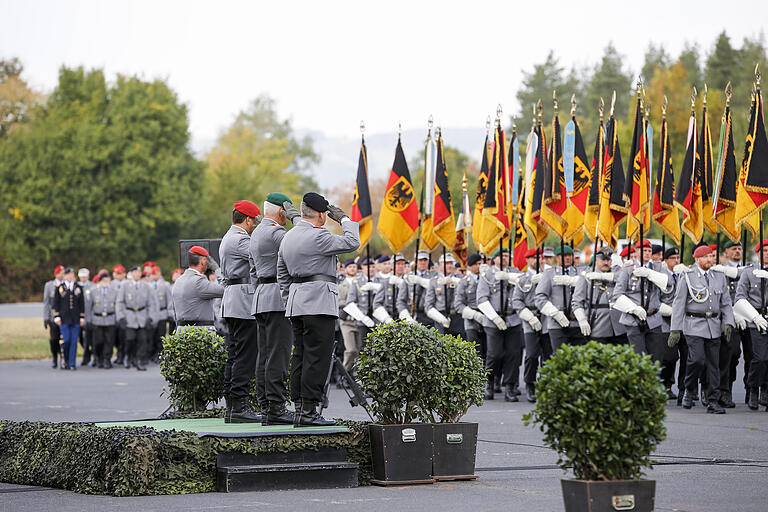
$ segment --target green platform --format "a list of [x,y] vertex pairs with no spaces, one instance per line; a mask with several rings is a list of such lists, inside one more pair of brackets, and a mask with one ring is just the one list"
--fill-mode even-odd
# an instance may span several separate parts
[[160,431],[176,430],[194,432],[200,437],[210,436],[215,437],[235,437],[242,438],[293,435],[310,435],[348,433],[349,429],[345,426],[319,427],[294,427],[290,425],[275,425],[267,426],[257,423],[225,423],[223,418],[201,418],[199,419],[181,419],[145,420],[95,423],[96,426],[104,428],[115,427],[150,427]]

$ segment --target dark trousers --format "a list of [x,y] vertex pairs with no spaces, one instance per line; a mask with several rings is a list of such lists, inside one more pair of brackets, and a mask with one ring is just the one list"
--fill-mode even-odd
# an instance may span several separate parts
[[122,363],[124,359],[125,355],[126,337],[126,328],[118,326],[116,329],[115,346],[117,350],[116,356],[116,360],[118,363]]
[[[666,388],[671,389],[672,385],[677,383],[678,393],[682,393],[685,388],[685,380],[688,355],[688,346],[684,337],[683,336],[675,347],[666,347],[663,358],[662,365],[661,377]],[[677,379],[675,379],[675,370],[679,360],[679,367],[677,373]],[[670,333],[665,333],[665,344],[668,337]]]
[[447,334],[461,337],[466,339],[466,334],[464,328],[464,319],[458,314],[454,314],[449,316],[450,324],[448,328],[443,327],[441,324],[436,327],[441,334]]
[[125,328],[125,334],[123,355],[128,359],[125,361],[131,363],[144,362],[147,356],[146,352],[147,344],[147,327],[141,327],[139,328]]
[[566,328],[561,328],[549,329],[549,336],[552,349],[552,353],[556,352],[563,344],[566,344],[574,346],[578,345],[582,345],[586,343],[586,338],[582,335],[579,327],[570,327]]
[[747,387],[755,389],[765,384],[768,373],[768,334],[762,334],[756,329],[750,329],[752,354],[752,358],[749,370],[749,374],[747,380]]
[[465,339],[469,342],[474,343],[477,351],[482,360],[485,361],[486,353],[486,337],[482,327],[480,324],[474,324],[477,326],[470,329],[465,329]]
[[719,396],[718,388],[720,375],[719,366],[720,338],[712,339],[688,335],[685,340],[688,346],[688,357],[686,369],[685,388],[689,393],[695,393],[697,389],[699,377],[706,371],[706,393],[708,400],[717,400]]
[[666,338],[660,327],[651,329],[634,326],[629,326],[626,335],[630,345],[632,345],[635,352],[641,354],[648,354],[654,362],[658,361],[661,364],[664,354],[666,345],[665,340]]
[[167,320],[159,320],[153,328],[150,328],[148,336],[150,349],[148,351],[150,358],[154,358],[159,355],[162,349],[162,338],[167,334]]
[[496,373],[500,367],[503,378],[502,386],[516,386],[519,382],[519,372],[522,342],[522,327],[518,325],[502,331],[494,327],[484,327],[486,334],[487,345],[486,364],[486,368]]
[[[746,389],[747,387],[747,381],[753,356],[753,352],[751,340],[751,333],[749,328],[744,330],[739,330],[738,344],[731,344],[732,352],[731,363],[729,374],[731,390],[736,378],[738,364],[741,356],[743,353],[744,367],[744,371],[743,382]],[[736,333],[736,330],[734,330],[733,337]]]
[[52,356],[54,361],[57,361],[61,349],[60,346],[61,331],[59,326],[52,322],[48,322],[49,334],[49,343]]
[[99,361],[103,363],[109,362],[112,354],[113,347],[116,331],[116,325],[109,325],[107,326],[92,326],[92,331],[94,346],[94,356],[98,362]]
[[83,347],[83,355],[82,364],[88,364],[92,358],[94,344],[93,343],[93,333],[91,325],[86,325],[80,329],[79,340],[80,345]]
[[625,345],[628,343],[626,334],[619,335],[609,336],[606,337],[592,338],[596,341],[600,343],[614,345]]
[[728,392],[732,392],[732,385],[735,379],[735,375],[731,378],[731,370],[735,373],[737,364],[732,364],[733,358],[737,362],[740,355],[741,332],[738,328],[733,328],[730,341],[726,340],[725,336],[721,336],[721,341],[719,357],[720,378],[719,383],[719,387],[720,391]]
[[249,395],[250,382],[255,374],[258,358],[258,327],[256,319],[225,318],[229,329],[229,339],[227,364],[230,370],[225,366],[225,391],[234,400],[247,400]]
[[289,318],[293,326],[294,340],[294,349],[291,361],[290,391],[293,402],[300,400],[316,404],[320,403],[323,398],[323,392],[329,372],[333,348],[336,317],[328,315],[303,315]]
[[261,403],[268,402],[275,402],[284,403],[287,399],[287,392],[285,382],[288,376],[290,353],[293,342],[292,325],[283,311],[256,313],[256,319],[258,326],[258,361],[256,371],[257,394]]
[[539,331],[524,333],[525,350],[524,367],[524,381],[527,385],[535,383],[539,366],[551,356],[551,347],[548,335]]

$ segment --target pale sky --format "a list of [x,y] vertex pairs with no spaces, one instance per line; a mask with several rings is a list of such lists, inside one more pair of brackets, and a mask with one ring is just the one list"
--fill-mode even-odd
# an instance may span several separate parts
[[480,1],[451,2],[411,1],[364,2],[300,1],[243,2],[221,1],[70,1],[0,0],[3,22],[0,31],[0,56],[21,58],[25,67],[24,75],[33,86],[49,90],[55,86],[59,66],[104,67],[110,80],[118,73],[165,78],[189,108],[193,140],[212,140],[251,99],[264,92],[278,100],[279,115],[291,118],[296,128],[320,130],[331,136],[359,136],[359,122],[364,118],[369,133],[395,132],[400,121],[404,129],[424,127],[430,113],[442,126],[479,127],[500,102],[506,114],[519,110],[514,97],[524,70],[542,61],[553,48],[565,67],[596,63],[605,45],[612,40],[633,71],[639,71],[648,42],[662,43],[676,57],[686,40],[697,41],[705,54],[719,32],[725,28],[738,48],[744,36],[759,34],[768,18],[765,1],[632,2]]

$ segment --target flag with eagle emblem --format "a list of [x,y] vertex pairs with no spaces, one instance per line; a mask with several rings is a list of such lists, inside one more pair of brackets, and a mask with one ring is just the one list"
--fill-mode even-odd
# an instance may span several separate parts
[[419,227],[419,211],[416,202],[410,174],[400,140],[398,137],[394,162],[388,179],[378,223],[378,231],[389,247],[393,254],[397,254],[413,240]]

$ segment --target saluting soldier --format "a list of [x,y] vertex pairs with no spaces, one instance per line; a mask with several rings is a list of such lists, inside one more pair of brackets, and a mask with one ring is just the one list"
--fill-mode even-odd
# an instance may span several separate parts
[[[323,390],[329,371],[334,342],[335,324],[338,313],[338,288],[336,278],[337,256],[356,249],[360,246],[359,225],[351,220],[340,208],[332,205],[320,194],[310,192],[304,195],[301,207],[301,219],[284,237],[278,253],[277,277],[283,299],[286,304],[286,316],[290,318],[294,333],[294,351],[292,355],[290,389],[292,398],[297,405],[294,424],[322,426],[336,424],[331,420],[325,420],[317,409],[323,397]],[[334,235],[324,227],[328,216],[341,225],[344,235]]]
[[[52,368],[58,367],[58,357],[61,350],[60,341],[61,335],[59,326],[55,324],[52,306],[59,285],[63,282],[65,266],[59,265],[54,268],[54,279],[46,282],[44,286],[43,297],[43,313],[44,327],[49,330],[49,344],[52,357]],[[65,366],[67,358],[63,356],[62,361],[62,366]]]
[[98,274],[96,286],[85,291],[86,325],[92,325],[92,330],[94,350],[94,357],[99,368],[112,368],[111,359],[116,332],[117,319],[116,312],[118,291],[110,286],[111,279],[108,274]]
[[148,330],[153,327],[153,319],[156,315],[157,305],[155,297],[147,283],[141,280],[142,271],[140,267],[136,266],[130,269],[132,281],[121,286],[118,295],[116,311],[117,322],[125,329],[125,368],[129,368],[133,365],[138,371],[146,371],[145,367],[148,356],[147,337]]
[[[679,249],[673,247],[664,251],[664,268],[669,272],[670,286],[671,290],[661,291],[659,311],[662,318],[662,330],[665,347],[662,363],[661,377],[667,389],[668,399],[677,399],[677,406],[682,405],[686,364],[688,356],[687,343],[681,341],[671,348],[667,343],[669,335],[673,303],[679,277],[679,273],[673,271],[680,263]],[[677,394],[672,391],[672,385],[677,383]],[[679,360],[679,369],[675,380],[675,370]]]
[[[743,271],[737,285],[735,297],[736,301],[733,307],[734,314],[746,320],[751,340],[752,356],[747,377],[747,384],[749,391],[747,406],[753,410],[757,410],[760,404],[768,406],[768,395],[763,387],[768,377],[768,326],[765,290],[768,285],[768,271],[764,268],[756,268],[760,265],[750,267]],[[756,246],[756,252],[763,251],[763,261],[768,261],[768,240],[763,240]]]
[[168,322],[172,299],[171,288],[170,283],[164,280],[160,267],[154,266],[151,271],[149,283],[157,303],[157,308],[155,316],[153,319],[154,328],[149,332],[149,356],[156,364],[159,359],[159,355],[162,349],[162,339],[168,331]]
[[464,321],[464,329],[467,341],[474,343],[480,357],[484,362],[486,357],[486,339],[483,325],[484,315],[478,310],[476,289],[478,285],[480,264],[482,257],[477,253],[467,256],[467,274],[460,279],[454,296],[453,307]]
[[250,201],[240,200],[233,205],[232,216],[232,225],[222,238],[219,250],[221,275],[225,287],[222,299],[222,316],[228,325],[229,333],[228,355],[225,370],[224,394],[226,405],[225,422],[239,423],[248,422],[263,422],[263,416],[255,412],[248,403],[250,379],[254,376],[258,359],[257,322],[251,313],[255,289],[252,282],[256,277],[253,263],[250,258],[250,235],[261,220],[261,213],[257,205]]
[[256,371],[257,394],[261,405],[265,424],[293,424],[293,414],[289,413],[285,404],[288,399],[285,381],[288,375],[290,354],[293,341],[293,335],[290,321],[285,315],[285,308],[277,281],[277,262],[280,245],[287,232],[285,226],[290,218],[292,224],[300,221],[301,214],[286,194],[273,192],[267,195],[263,207],[264,217],[251,235],[250,252],[256,274],[256,289],[253,299],[252,311],[258,324],[258,361]]
[[415,271],[406,275],[403,283],[401,284],[397,294],[397,308],[399,318],[410,322],[415,321],[429,327],[434,327],[435,323],[431,318],[427,316],[425,306],[426,294],[431,284],[430,280],[436,275],[436,271],[429,269],[431,261],[429,252],[425,250],[418,250],[417,254]]
[[84,294],[81,285],[75,282],[74,270],[68,267],[64,271],[64,281],[59,285],[55,294],[52,306],[52,313],[54,317],[54,323],[61,330],[63,354],[65,358],[63,369],[76,370],[76,355],[79,331],[85,324],[85,313]]
[[578,323],[571,309],[571,298],[573,290],[579,279],[576,269],[572,265],[573,250],[571,246],[558,247],[554,252],[557,262],[556,266],[545,269],[541,281],[536,285],[535,304],[541,314],[543,327],[547,329],[552,347],[553,353],[564,344],[575,345],[584,344],[585,340]]
[[688,345],[688,359],[686,368],[685,391],[682,402],[683,408],[690,409],[693,404],[692,396],[697,387],[698,376],[706,369],[707,375],[706,393],[708,402],[707,413],[724,414],[725,411],[718,401],[719,389],[719,347],[722,334],[729,340],[734,323],[733,309],[724,274],[710,270],[714,263],[714,257],[711,249],[707,246],[700,246],[693,253],[695,264],[683,272],[678,281],[674,300],[668,344],[672,346],[678,343],[683,331]]
[[188,252],[187,259],[189,266],[173,285],[171,293],[171,302],[176,313],[176,324],[178,328],[190,325],[194,326],[205,327],[213,331],[215,318],[213,306],[213,300],[222,297],[224,293],[224,287],[217,282],[211,280],[205,275],[210,262],[214,262],[207,250],[200,246],[191,246]]
[[512,306],[517,312],[522,322],[525,351],[524,368],[524,380],[526,387],[526,399],[532,403],[536,402],[536,380],[540,361],[543,362],[551,356],[552,351],[548,333],[542,324],[539,312],[535,302],[535,295],[537,286],[544,274],[538,271],[538,266],[541,261],[541,249],[529,249],[526,253],[527,270],[520,278],[514,289],[512,299]]
[[600,342],[610,344],[626,344],[626,327],[620,323],[621,312],[610,307],[615,285],[615,278],[620,267],[612,268],[612,249],[606,246],[599,249],[595,255],[595,271],[589,270],[579,280],[574,290],[571,306],[583,336],[587,339],[593,339]]
[[665,336],[662,331],[662,320],[660,312],[660,291],[671,292],[670,275],[661,271],[661,265],[652,261],[652,244],[646,239],[641,249],[639,241],[634,248],[642,251],[644,264],[642,267],[637,259],[633,259],[617,273],[612,307],[622,313],[620,322],[627,327],[627,339],[637,353],[648,353],[653,360],[661,363],[665,352],[664,343]]

